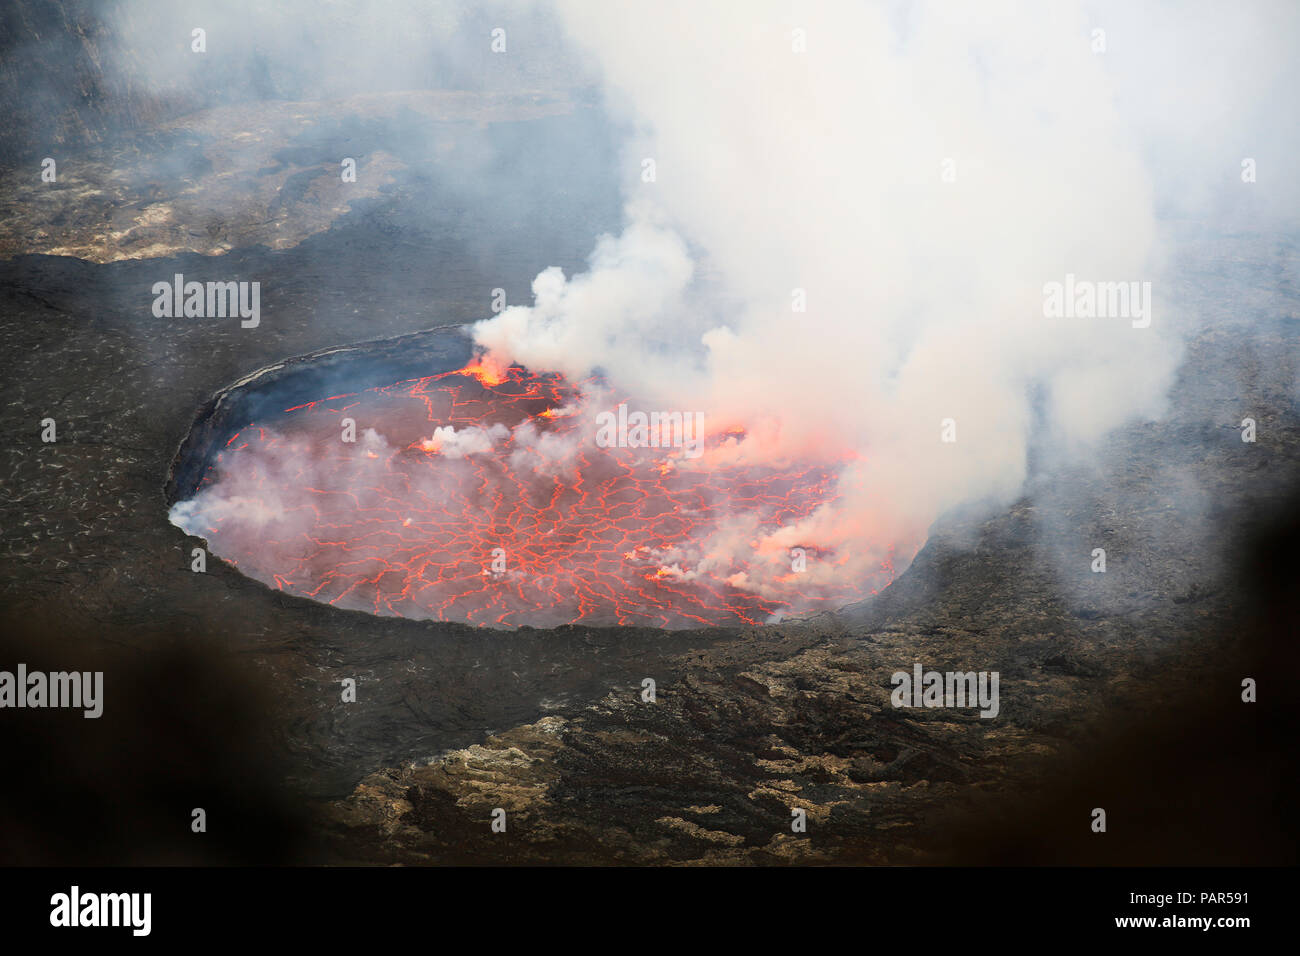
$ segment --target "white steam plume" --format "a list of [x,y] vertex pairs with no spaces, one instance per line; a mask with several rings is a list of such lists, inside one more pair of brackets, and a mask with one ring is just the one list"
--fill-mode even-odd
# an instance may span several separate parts
[[[533,307],[513,307],[476,326],[476,340],[497,358],[581,376],[596,368],[648,401],[748,424],[755,456],[846,449],[861,455],[841,475],[842,500],[806,523],[759,543],[759,551],[800,543],[854,550],[856,570],[868,567],[893,543],[906,561],[943,510],[972,501],[1006,502],[1022,487],[1032,429],[1043,429],[1063,451],[1085,450],[1116,425],[1159,414],[1180,350],[1174,316],[1164,309],[1157,280],[1149,328],[1123,318],[1045,318],[1043,285],[1071,274],[1091,282],[1153,281],[1160,270],[1152,189],[1139,147],[1116,106],[1116,82],[1091,46],[1091,20],[1074,4],[869,5],[856,2],[612,5],[572,1],[559,4],[573,39],[597,62],[613,102],[645,133],[627,152],[629,206],[623,235],[601,238],[586,274],[566,280],[554,269],[537,276]],[[954,419],[957,441],[941,442],[943,420]],[[654,160],[654,181],[642,181],[643,159]],[[805,294],[806,313],[792,307]]]

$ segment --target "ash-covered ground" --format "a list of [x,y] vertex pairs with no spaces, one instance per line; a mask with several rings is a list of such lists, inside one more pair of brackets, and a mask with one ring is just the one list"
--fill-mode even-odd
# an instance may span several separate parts
[[[167,485],[177,453],[210,398],[251,372],[293,355],[482,318],[495,287],[517,302],[545,266],[580,267],[594,235],[618,223],[613,154],[590,156],[592,108],[560,95],[461,94],[222,106],[156,122],[138,139],[64,146],[57,185],[40,184],[36,167],[12,165],[0,179],[0,339],[5,351],[0,428],[0,595],[5,613],[4,659],[106,671],[106,711],[99,721],[7,719],[1,726],[16,786],[0,795],[4,862],[689,863],[1295,863],[1296,833],[1282,796],[1292,790],[1296,713],[1287,688],[1295,663],[1300,427],[1295,386],[1300,344],[1300,236],[1219,233],[1192,222],[1165,223],[1178,256],[1179,297],[1199,315],[1165,420],[1116,432],[1093,471],[1036,470],[1020,501],[992,516],[946,515],[910,567],[883,593],[834,615],[766,628],[667,632],[633,628],[490,631],[343,611],[274,592],[214,559],[194,574],[190,540],[168,521]],[[1000,714],[892,707],[890,675],[920,662],[926,669],[1000,672]],[[195,280],[261,280],[261,324],[249,330],[231,318],[155,318],[151,286],[178,273]],[[484,155],[544,204],[467,192],[440,177],[440,164]],[[340,191],[339,142],[365,142],[357,190]],[[1259,680],[1259,703],[1240,702],[1244,677]],[[209,833],[190,832],[192,808],[208,810]],[[1090,831],[1095,807],[1107,809],[1108,833]],[[1107,549],[1107,573],[1090,571],[1095,547]],[[1244,417],[1257,421],[1257,442],[1240,440]],[[792,809],[806,811],[807,832],[791,832]],[[356,703],[340,699],[346,679],[357,681]],[[45,418],[57,423],[57,441],[41,441]],[[506,810],[506,833],[492,831],[495,809]]]

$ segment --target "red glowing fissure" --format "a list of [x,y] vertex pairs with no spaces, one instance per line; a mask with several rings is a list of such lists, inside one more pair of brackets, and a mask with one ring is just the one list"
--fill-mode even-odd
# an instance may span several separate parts
[[[737,428],[707,436],[699,460],[683,461],[680,448],[600,448],[580,439],[591,388],[600,392],[603,409],[618,404],[593,380],[571,384],[560,375],[472,364],[462,369],[295,406],[273,423],[252,423],[233,436],[200,486],[200,497],[237,485],[239,505],[205,521],[212,550],[251,576],[290,593],[372,613],[496,626],[637,625],[673,628],[764,623],[789,613],[836,607],[861,595],[851,581],[813,586],[786,549],[749,552],[717,543],[747,534],[752,544],[834,500],[835,464],[738,465],[727,455],[710,465],[710,451],[744,437]],[[435,428],[490,429],[497,425],[490,448],[452,458],[429,435]],[[353,445],[340,440],[340,421],[354,419],[359,438]],[[807,546],[808,560],[836,560]]]

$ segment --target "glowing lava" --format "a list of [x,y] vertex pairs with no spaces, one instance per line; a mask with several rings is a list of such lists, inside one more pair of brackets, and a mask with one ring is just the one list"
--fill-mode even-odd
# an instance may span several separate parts
[[[172,519],[246,574],[282,590],[340,606],[382,614],[500,626],[550,626],[573,623],[682,627],[763,623],[790,613],[840,606],[865,592],[863,582],[812,583],[788,549],[757,549],[757,543],[834,499],[835,462],[769,466],[710,463],[709,449],[744,438],[735,428],[707,437],[703,456],[687,461],[679,448],[599,448],[591,439],[594,415],[617,404],[597,382],[570,383],[557,375],[491,367],[479,361],[459,370],[296,406],[274,422],[252,423],[231,439],[193,498],[174,507]],[[836,560],[806,544],[807,560]],[[347,421],[354,422],[355,442],[346,441]]]

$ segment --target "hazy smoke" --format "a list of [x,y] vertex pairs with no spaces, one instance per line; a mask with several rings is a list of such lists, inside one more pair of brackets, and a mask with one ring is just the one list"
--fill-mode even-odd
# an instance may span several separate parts
[[[534,306],[512,308],[476,327],[477,340],[500,357],[577,376],[598,368],[654,403],[707,410],[713,422],[751,425],[750,454],[759,456],[854,451],[861,456],[841,474],[842,499],[803,527],[785,530],[760,548],[810,542],[853,554],[840,573],[861,573],[894,544],[906,560],[944,509],[970,501],[1004,502],[1022,487],[1032,431],[1049,432],[1064,448],[1084,448],[1126,420],[1157,415],[1179,353],[1175,319],[1157,298],[1152,327],[1140,330],[1124,319],[1044,319],[1043,285],[1071,273],[1091,281],[1151,281],[1157,268],[1152,188],[1139,151],[1115,106],[1115,84],[1090,46],[1091,21],[1067,5],[898,8],[845,3],[746,5],[744,18],[725,5],[661,4],[633,9],[566,2],[564,20],[581,47],[599,62],[612,97],[646,133],[627,156],[637,175],[653,160],[654,181],[632,184],[627,229],[598,243],[589,272],[567,281],[553,269],[537,277]],[[708,280],[692,282],[694,258],[708,266]],[[940,441],[945,418],[955,422],[956,442]]]
[[[1291,6],[1260,4],[1228,12],[1211,5],[1018,4],[709,3],[609,4],[563,0],[554,9],[566,33],[520,49],[551,51],[569,77],[600,77],[607,110],[633,132],[624,156],[626,211],[623,231],[597,240],[586,272],[568,277],[554,267],[536,276],[532,305],[511,307],[475,326],[476,341],[495,358],[581,378],[596,372],[649,407],[704,411],[711,431],[742,426],[748,435],[704,461],[843,460],[837,501],[803,523],[756,540],[745,528],[698,547],[700,560],[747,551],[767,555],[808,544],[837,555],[837,564],[810,572],[865,579],[893,551],[902,567],[939,516],[958,505],[1005,505],[1024,485],[1031,453],[1049,463],[1089,459],[1114,428],[1160,415],[1193,316],[1178,298],[1163,230],[1168,217],[1265,220],[1294,214],[1297,186],[1282,170],[1300,144],[1297,128],[1274,123],[1278,99],[1296,79],[1290,56],[1300,16]],[[1118,317],[1047,318],[1043,286],[1069,276],[1085,283],[1152,283],[1149,327]],[[402,65],[387,79],[366,30],[348,53],[354,72],[376,84],[427,81]],[[492,444],[487,434],[443,433],[430,440],[468,454]],[[538,23],[551,23],[549,5],[494,5]],[[311,59],[289,39],[277,45],[280,69]],[[1239,171],[1246,156],[1260,163],[1260,180],[1243,194]],[[445,23],[489,25],[455,10]]]

